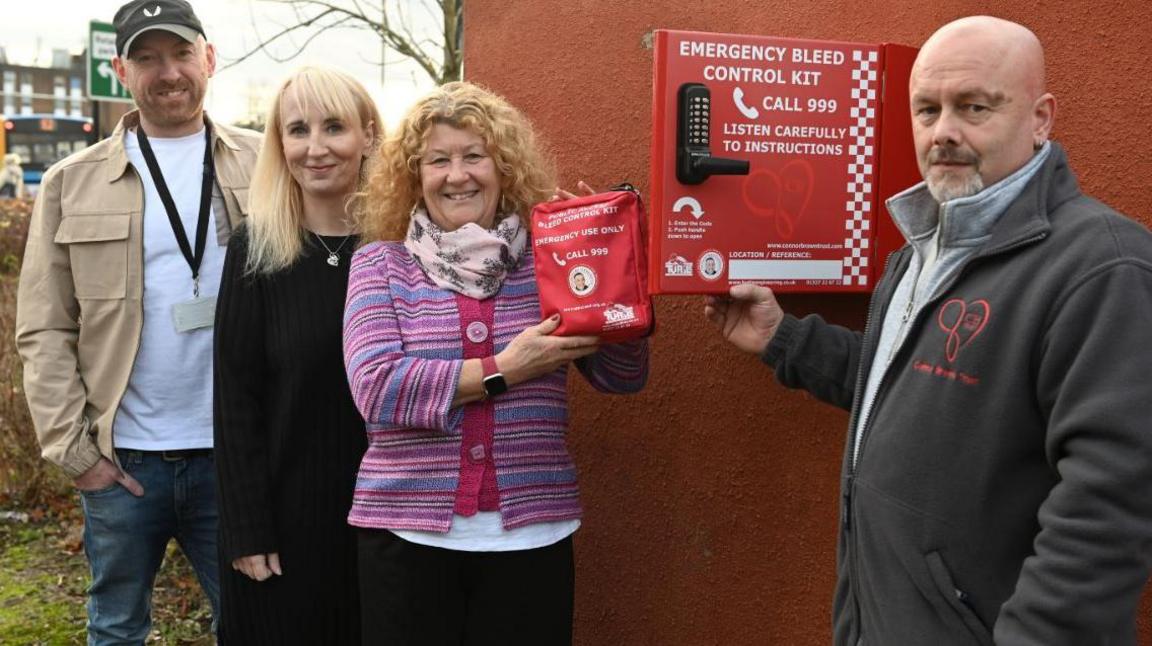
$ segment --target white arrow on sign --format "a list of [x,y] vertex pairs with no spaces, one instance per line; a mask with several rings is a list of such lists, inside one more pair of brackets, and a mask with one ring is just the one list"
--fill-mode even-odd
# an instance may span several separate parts
[[683,196],[674,203],[673,210],[675,212],[680,212],[686,207],[690,207],[692,216],[697,219],[701,218],[704,214],[701,204],[694,198],[689,196]]
[[112,68],[107,61],[103,61],[98,65],[97,70],[101,77],[109,78],[110,84],[110,90],[113,95],[121,95],[122,93],[119,84],[118,78]]

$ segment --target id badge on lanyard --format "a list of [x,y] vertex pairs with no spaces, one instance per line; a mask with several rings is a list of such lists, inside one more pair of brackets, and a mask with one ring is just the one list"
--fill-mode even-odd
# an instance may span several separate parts
[[199,290],[199,272],[205,250],[214,174],[211,138],[211,124],[205,120],[205,147],[201,191],[194,252],[187,237],[180,216],[143,127],[137,127],[138,139],[142,153],[169,220],[178,245],[191,270],[192,282],[192,298],[175,304],[171,310],[176,331],[181,333],[212,327],[214,321],[216,296],[201,297]]

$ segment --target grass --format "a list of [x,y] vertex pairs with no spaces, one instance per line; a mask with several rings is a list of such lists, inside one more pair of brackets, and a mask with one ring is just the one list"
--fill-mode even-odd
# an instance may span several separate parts
[[[0,643],[15,645],[64,645],[85,643],[85,591],[89,578],[87,564],[82,551],[82,525],[76,501],[71,501],[76,507],[60,516],[47,517],[27,522],[0,521],[0,600]],[[169,548],[156,583],[153,601],[153,630],[147,642],[156,644],[207,645],[213,643],[210,633],[211,610],[188,563],[173,543]]]
[[48,524],[22,524],[6,523],[0,526],[0,590],[5,600],[0,605],[0,635],[4,635],[4,643],[19,644],[82,644],[85,638],[83,602],[86,579],[84,569],[75,567],[73,558],[61,549],[59,540],[45,540],[48,534],[60,534]]

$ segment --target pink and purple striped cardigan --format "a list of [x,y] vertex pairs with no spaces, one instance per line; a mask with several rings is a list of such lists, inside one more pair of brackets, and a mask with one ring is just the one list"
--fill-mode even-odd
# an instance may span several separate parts
[[[349,521],[353,526],[446,532],[450,529],[460,467],[463,407],[450,408],[463,362],[462,328],[454,294],[434,285],[400,242],[374,242],[358,250],[352,260],[344,322],[345,361],[354,401],[367,422],[369,445],[360,467]],[[503,525],[508,529],[539,522],[578,518],[581,514],[575,468],[565,443],[567,420],[566,368],[515,386],[494,401],[495,427],[492,445]],[[494,347],[498,353],[520,332],[541,320],[530,244],[517,268],[507,276],[494,302]],[[604,346],[600,351],[575,363],[596,390],[612,393],[634,393],[645,385],[648,371],[648,345],[643,340]]]

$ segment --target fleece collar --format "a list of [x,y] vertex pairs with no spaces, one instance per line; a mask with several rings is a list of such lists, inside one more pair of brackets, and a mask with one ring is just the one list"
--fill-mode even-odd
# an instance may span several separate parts
[[974,195],[938,203],[928,190],[924,181],[890,198],[886,204],[895,224],[909,243],[922,255],[924,247],[935,234],[939,249],[961,246],[978,246],[987,240],[994,226],[1012,202],[1018,198],[1024,189],[1042,167],[1052,149],[1051,143],[1045,142],[1041,149],[1022,167],[1004,179]]

